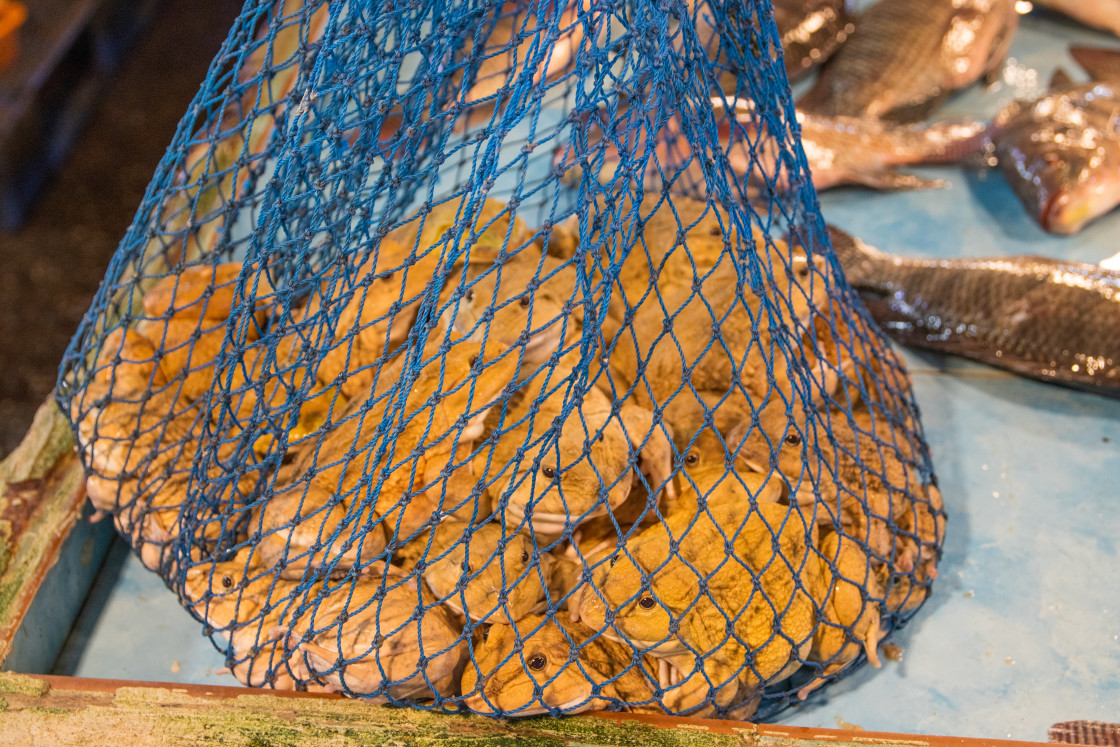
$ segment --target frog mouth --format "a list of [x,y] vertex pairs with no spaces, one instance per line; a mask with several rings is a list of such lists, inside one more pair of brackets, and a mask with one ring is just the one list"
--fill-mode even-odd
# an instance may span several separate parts
[[[534,532],[549,535],[562,535],[569,525],[573,526],[590,520],[599,516],[606,515],[607,509],[605,505],[601,505],[592,511],[575,517],[567,513],[550,513],[533,511],[531,523]],[[516,526],[522,524],[525,518],[525,511],[523,507],[511,503],[505,507],[507,526]]]
[[602,637],[625,646],[630,646],[641,650],[644,655],[659,656],[675,656],[689,653],[687,648],[680,642],[675,639],[665,640],[653,640],[641,639],[619,635],[609,628],[599,633]]

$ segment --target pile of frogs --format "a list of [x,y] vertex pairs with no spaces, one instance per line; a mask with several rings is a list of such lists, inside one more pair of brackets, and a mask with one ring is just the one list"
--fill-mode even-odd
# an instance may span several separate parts
[[[610,231],[634,243],[614,270],[581,245],[578,223],[531,229],[503,202],[482,203],[459,253],[447,245],[465,206],[454,201],[418,213],[367,251],[343,255],[304,292],[274,288],[267,266],[195,264],[165,276],[144,292],[140,317],[107,335],[89,383],[71,404],[94,507],[111,515],[147,567],[160,573],[225,649],[230,672],[249,686],[315,690],[508,716],[610,709],[748,718],[770,692],[802,697],[863,658],[878,666],[878,641],[922,603],[936,574],[945,516],[917,434],[890,419],[909,395],[907,375],[876,331],[828,311],[828,265],[790,241],[740,235],[717,207],[683,198],[657,198]],[[768,271],[768,286],[744,284],[732,256],[749,248]],[[786,319],[769,311],[764,298],[779,298]],[[797,329],[797,355],[789,355],[788,329]]]

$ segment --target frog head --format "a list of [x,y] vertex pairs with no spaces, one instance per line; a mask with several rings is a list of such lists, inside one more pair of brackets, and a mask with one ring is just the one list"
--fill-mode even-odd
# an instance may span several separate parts
[[475,651],[475,665],[468,665],[461,680],[465,706],[474,712],[490,714],[501,712],[519,716],[546,713],[551,708],[573,713],[603,708],[608,702],[595,696],[596,685],[622,671],[629,662],[598,662],[615,652],[596,645],[596,641],[589,641],[592,631],[580,625],[534,615],[524,618],[515,625],[491,625]]
[[[473,620],[494,623],[516,622],[537,606],[543,596],[541,577],[534,561],[535,549],[525,532],[509,536],[500,523],[490,523],[472,527],[464,522],[445,520],[434,529],[427,555],[430,560],[423,576],[429,587],[443,604]],[[423,535],[416,541],[425,542]]]

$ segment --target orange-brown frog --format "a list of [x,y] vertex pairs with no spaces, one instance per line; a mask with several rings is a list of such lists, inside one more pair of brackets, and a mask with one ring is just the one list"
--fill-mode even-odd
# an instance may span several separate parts
[[431,546],[426,551],[423,578],[440,603],[472,620],[490,623],[515,623],[536,609],[544,598],[542,578],[548,578],[550,556],[538,555],[526,532],[510,534],[500,522],[493,521],[476,526],[450,519],[439,523],[430,534],[423,533],[413,542],[426,546],[430,538]]
[[489,627],[482,642],[474,648],[474,662],[468,662],[462,677],[464,706],[477,713],[523,716],[545,713],[555,709],[568,713],[598,710],[620,703],[637,712],[656,712],[660,710],[653,690],[656,674],[646,659],[636,662],[630,648],[600,636],[587,626],[560,618],[552,619],[535,615],[524,618],[514,625],[495,625]]
[[[481,448],[475,458],[477,473],[486,474],[490,495],[498,504],[507,526],[513,529],[527,522],[540,542],[552,542],[569,528],[619,507],[630,494],[635,466],[655,493],[675,491],[670,479],[672,454],[670,436],[663,424],[655,425],[652,413],[628,402],[617,406],[600,388],[576,382],[575,369],[581,352],[575,347],[553,367],[543,368],[526,382],[521,393],[502,414],[491,436],[492,448]],[[549,435],[555,425],[559,432]]]
[[365,695],[381,694],[375,701],[384,701],[386,695],[398,699],[432,697],[433,691],[444,697],[453,695],[467,650],[463,634],[449,613],[435,601],[426,588],[418,587],[415,575],[381,563],[372,574],[314,591],[317,597],[308,610],[293,622],[288,638],[297,652],[295,659],[305,673],[300,679],[323,681],[329,688]]
[[798,696],[802,699],[826,681],[829,676],[849,665],[858,655],[861,649],[866,652],[868,661],[875,667],[881,666],[876,649],[881,638],[879,605],[883,597],[883,589],[865,552],[858,543],[835,532],[827,532],[819,542],[819,553],[809,561],[820,560],[820,575],[805,573],[803,579],[808,587],[818,589],[815,593],[821,608],[821,619],[813,638],[809,659],[823,665],[819,675],[799,689]]
[[689,711],[706,702],[726,708],[752,701],[762,685],[781,681],[798,669],[810,650],[816,624],[815,603],[797,577],[808,562],[808,539],[815,531],[797,508],[775,503],[752,504],[739,501],[715,501],[698,515],[680,512],[634,537],[593,577],[594,590],[584,593],[579,613],[584,623],[637,647],[642,652],[667,661],[679,674],[673,679],[682,686],[665,704],[675,712]]
[[[476,513],[470,457],[474,442],[482,433],[482,420],[515,374],[516,358],[499,345],[489,343],[484,357],[481,344],[459,341],[445,355],[428,360],[407,392],[402,410],[388,409],[390,392],[361,394],[354,402],[371,402],[372,406],[349,411],[310,457],[302,477],[276,494],[264,507],[261,516],[261,553],[271,563],[284,558],[286,573],[301,573],[305,567],[335,561],[338,572],[377,554],[376,544],[362,545],[377,540],[376,522],[382,521],[386,532],[404,541],[425,524],[449,514],[471,516]],[[374,461],[378,428],[390,413],[398,413],[406,425],[390,446],[393,452],[378,493],[369,500],[361,483],[375,485],[387,463]]]

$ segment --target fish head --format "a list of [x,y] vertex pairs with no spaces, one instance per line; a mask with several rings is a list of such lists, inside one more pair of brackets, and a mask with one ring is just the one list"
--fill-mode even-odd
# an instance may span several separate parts
[[474,649],[476,666],[468,665],[461,680],[465,706],[476,713],[494,714],[502,711],[520,716],[544,713],[550,708],[570,709],[574,712],[600,707],[604,702],[592,697],[594,683],[577,662],[583,655],[574,656],[573,652],[586,641],[590,631],[538,615],[531,615],[514,625],[491,625],[484,633],[484,638]]
[[1101,83],[1087,85],[1047,95],[1028,105],[1018,102],[1009,106],[997,119],[1001,132],[997,138],[997,156],[1000,167],[1016,194],[1045,230],[1061,234],[1074,234],[1089,222],[1114,208],[1120,200],[1120,94],[1114,86]]

